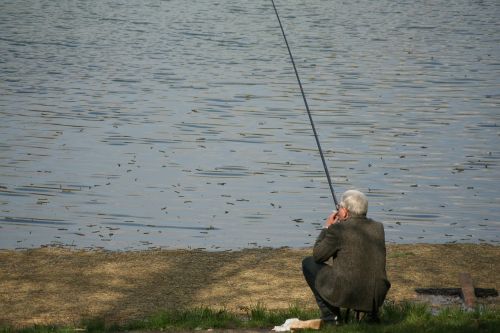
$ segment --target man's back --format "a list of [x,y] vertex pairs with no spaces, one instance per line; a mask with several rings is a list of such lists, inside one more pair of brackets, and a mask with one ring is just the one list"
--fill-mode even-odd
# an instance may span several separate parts
[[386,273],[385,264],[386,260],[385,239],[383,225],[363,216],[353,216],[346,220],[332,225],[321,233],[314,247],[313,254],[315,261],[320,262],[327,261],[330,257],[334,258],[332,266],[326,268],[319,272],[316,281],[316,287],[321,296],[331,304],[340,307],[346,307],[366,311],[376,311],[383,301],[390,286]]

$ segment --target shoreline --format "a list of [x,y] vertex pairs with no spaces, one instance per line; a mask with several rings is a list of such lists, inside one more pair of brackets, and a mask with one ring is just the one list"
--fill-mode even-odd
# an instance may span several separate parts
[[[300,264],[303,257],[311,254],[311,248],[268,248],[213,252],[204,250],[146,250],[118,252],[106,250],[82,250],[53,247],[23,250],[0,250],[0,285],[4,286],[0,294],[0,324],[21,327],[36,325],[51,325],[78,324],[82,319],[101,317],[116,323],[144,317],[161,310],[205,306],[241,312],[260,303],[270,309],[284,309],[295,303],[306,308],[315,308],[314,300],[302,276]],[[476,287],[500,289],[500,268],[497,263],[500,256],[500,246],[489,244],[387,244],[387,273],[392,285],[387,297],[387,301],[417,300],[414,289],[425,287],[443,288],[459,286],[458,273],[467,271],[471,274]],[[499,301],[497,297],[487,301],[497,308]]]
[[[220,246],[212,247],[178,247],[160,246],[115,248],[108,248],[104,246],[99,246],[95,245],[89,246],[79,246],[75,244],[53,242],[30,247],[0,248],[0,252],[6,252],[11,251],[16,252],[31,251],[43,249],[59,249],[72,251],[76,251],[93,252],[91,251],[114,253],[140,252],[163,251],[195,251],[215,253],[222,252],[235,252],[253,250],[277,250],[281,249],[302,250],[312,249],[311,243],[300,246],[275,246],[277,247],[255,244],[250,244],[246,247],[226,248]],[[483,246],[487,246],[500,247],[500,242],[492,241],[464,242],[453,241],[445,242],[406,242],[386,241],[386,246],[430,246],[435,245],[439,246],[456,245]]]

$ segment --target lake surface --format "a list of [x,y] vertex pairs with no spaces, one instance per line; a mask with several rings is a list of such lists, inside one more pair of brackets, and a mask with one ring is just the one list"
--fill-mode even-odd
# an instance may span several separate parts
[[[291,63],[270,1],[205,0],[197,1],[97,1],[4,1],[0,2],[0,248],[30,248],[49,244],[124,250],[157,247],[220,250],[270,246],[310,247],[332,206],[330,193]],[[319,1],[277,0],[277,5],[300,74],[337,194],[354,187],[367,193],[370,201],[369,216],[385,224],[386,241],[400,243],[483,242],[497,244],[500,240],[500,1]]]

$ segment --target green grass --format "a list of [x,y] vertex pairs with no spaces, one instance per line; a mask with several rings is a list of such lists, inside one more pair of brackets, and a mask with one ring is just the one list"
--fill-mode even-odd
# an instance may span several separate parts
[[[288,318],[296,317],[304,320],[318,318],[319,313],[315,310],[303,309],[297,305],[291,306],[285,310],[269,310],[260,304],[247,310],[246,315],[238,314],[223,310],[216,310],[209,308],[198,308],[183,310],[163,311],[142,320],[136,320],[120,326],[109,324],[102,318],[95,318],[82,321],[81,325],[74,327],[36,326],[19,330],[8,327],[0,327],[0,333],[61,333],[85,331],[91,333],[101,332],[106,333],[119,331],[140,330],[146,331],[151,330],[171,332],[185,331],[198,331],[210,329],[241,328],[271,328],[276,325],[280,325]],[[341,326],[324,328],[321,332],[334,332],[347,333],[368,332],[373,333],[408,332],[464,333],[469,332],[500,332],[500,310],[481,308],[469,312],[456,308],[445,308],[433,316],[430,308],[424,305],[412,303],[400,303],[398,304],[386,304],[381,311],[381,324],[371,324],[354,322],[352,314],[350,322]],[[318,332],[313,330],[304,332]]]

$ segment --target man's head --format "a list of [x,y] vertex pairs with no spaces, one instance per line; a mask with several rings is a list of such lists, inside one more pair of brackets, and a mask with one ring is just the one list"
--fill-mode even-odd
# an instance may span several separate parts
[[362,192],[355,190],[347,190],[342,196],[341,201],[339,205],[339,210],[344,207],[350,215],[359,216],[366,216],[368,208],[368,201],[366,197]]

